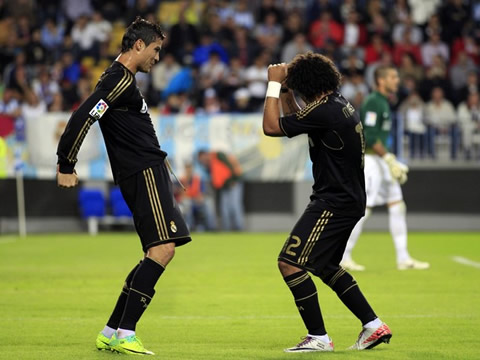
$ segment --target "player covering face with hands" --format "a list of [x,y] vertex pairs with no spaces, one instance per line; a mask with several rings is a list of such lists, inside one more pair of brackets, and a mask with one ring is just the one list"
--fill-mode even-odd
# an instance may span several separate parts
[[[307,134],[314,181],[312,194],[305,211],[292,229],[278,257],[278,265],[285,282],[292,293],[299,313],[309,333],[301,342],[285,351],[290,352],[333,351],[334,345],[326,330],[319,304],[316,287],[309,273],[317,276],[334,291],[345,305],[362,322],[362,330],[356,342],[349,348],[355,350],[370,349],[384,342],[389,342],[392,334],[388,326],[379,319],[360,290],[354,278],[339,265],[350,234],[355,225],[364,214],[366,197],[363,168],[365,143],[362,125],[358,114],[351,104],[337,91],[341,77],[333,62],[324,56],[312,52],[296,56],[290,64],[271,65],[268,69],[268,84],[263,117],[263,129],[266,136],[283,136],[292,137],[302,134]],[[301,109],[295,99],[294,92],[298,93],[307,104]],[[280,105],[284,116],[280,116]]]

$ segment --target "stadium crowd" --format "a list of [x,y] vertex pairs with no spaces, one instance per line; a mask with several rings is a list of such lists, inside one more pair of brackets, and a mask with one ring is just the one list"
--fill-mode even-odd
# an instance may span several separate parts
[[161,114],[192,113],[214,114],[222,112],[243,113],[261,111],[267,84],[267,67],[269,63],[288,62],[298,53],[316,51],[331,57],[342,71],[343,83],[340,91],[357,109],[373,86],[373,71],[380,64],[396,64],[401,78],[400,92],[391,102],[408,140],[410,158],[435,158],[438,139],[447,139],[452,158],[478,159],[480,155],[480,108],[478,67],[480,60],[480,0],[438,0],[244,0],[170,1],[146,0],[0,0],[0,73],[2,80],[0,107],[0,137],[13,132],[22,140],[23,117],[39,116],[48,111],[73,111],[91,91],[102,72],[120,52],[121,38],[126,26],[137,16],[160,22],[168,34],[161,60],[149,74],[137,74],[137,81],[151,109],[156,107]]

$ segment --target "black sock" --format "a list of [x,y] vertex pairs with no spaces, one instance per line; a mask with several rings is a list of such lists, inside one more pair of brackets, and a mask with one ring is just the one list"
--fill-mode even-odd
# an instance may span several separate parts
[[128,275],[126,279],[121,293],[119,297],[112,313],[107,323],[110,328],[117,329],[124,311],[132,280],[135,273],[142,261],[135,266]]
[[290,289],[294,297],[297,307],[305,325],[310,335],[325,335],[326,332],[318,300],[317,291],[313,281],[306,271],[301,271],[283,278]]
[[120,328],[134,331],[137,323],[153,297],[155,292],[154,287],[159,278],[164,271],[164,267],[150,258],[146,257],[140,265],[133,277],[133,278],[123,315],[118,328]]
[[339,269],[333,276],[323,281],[334,290],[339,298],[356,317],[361,321],[363,326],[377,317],[366,299],[360,290],[356,281],[351,275],[342,268]]

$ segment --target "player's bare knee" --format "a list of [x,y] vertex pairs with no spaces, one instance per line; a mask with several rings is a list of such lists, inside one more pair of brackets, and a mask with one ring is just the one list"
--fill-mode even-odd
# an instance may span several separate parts
[[291,275],[302,270],[302,269],[295,266],[289,264],[281,260],[279,260],[278,263],[278,267],[281,273],[284,277]]
[[158,245],[148,249],[146,256],[155,261],[165,266],[169,263],[174,256],[175,254],[175,243],[168,243],[166,244]]

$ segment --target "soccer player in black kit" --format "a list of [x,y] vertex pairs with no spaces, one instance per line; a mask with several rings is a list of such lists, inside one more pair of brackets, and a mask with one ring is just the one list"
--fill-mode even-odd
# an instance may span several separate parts
[[105,327],[97,336],[96,347],[100,350],[110,350],[127,354],[153,355],[153,351],[147,351],[135,333],[136,325],[155,293],[154,287],[157,281],[174,255],[176,247],[192,241],[185,222],[173,197],[172,185],[165,160],[167,154],[161,150],[145,101],[136,84],[135,72],[149,72],[154,64],[159,61],[159,55],[165,35],[158,25],[137,17],[135,21],[128,27],[123,37],[121,54],[101,76],[94,91],[71,117],[58,145],[57,184],[61,187],[72,187],[79,183],[74,169],[80,147],[91,125],[98,120],[104,137],[114,179],[119,186],[125,200],[133,214],[134,224],[141,241],[144,257],[129,273],[113,311]]
[[[379,319],[361,292],[354,278],[339,265],[350,234],[355,225],[364,214],[366,199],[363,166],[365,144],[362,126],[357,112],[337,90],[341,80],[341,76],[332,61],[324,56],[310,52],[298,55],[288,64],[269,65],[268,74],[269,82],[264,106],[263,127],[265,135],[294,137],[300,134],[307,134],[313,168],[314,184],[310,202],[288,237],[278,257],[278,265],[284,280],[294,296],[295,302],[308,332],[301,342],[285,351],[289,352],[334,351],[334,345],[325,328],[318,300],[316,287],[308,272],[318,277],[333,290],[347,307],[361,322],[363,327],[357,340],[349,349],[356,350],[370,349],[383,342],[389,342],[392,334],[388,326]],[[307,105],[301,110],[296,102],[293,91],[297,92]],[[280,117],[279,103],[283,108],[284,116]]]

